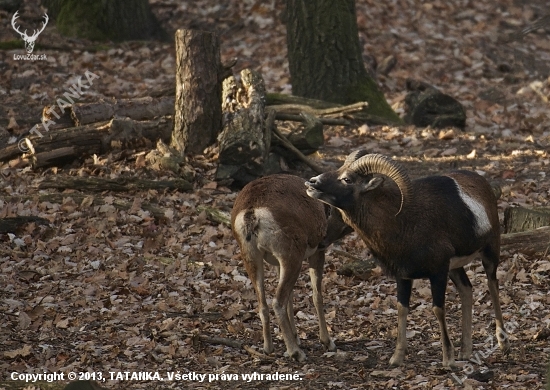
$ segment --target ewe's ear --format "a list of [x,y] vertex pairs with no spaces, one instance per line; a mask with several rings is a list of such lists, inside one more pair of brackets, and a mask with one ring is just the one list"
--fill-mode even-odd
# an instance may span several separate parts
[[377,176],[379,177],[374,177],[367,183],[362,186],[361,191],[362,192],[366,192],[372,190],[376,188],[383,183],[384,179],[383,177]]

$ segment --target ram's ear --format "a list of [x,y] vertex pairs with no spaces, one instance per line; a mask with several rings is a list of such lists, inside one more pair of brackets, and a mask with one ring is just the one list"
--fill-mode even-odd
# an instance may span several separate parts
[[370,191],[376,188],[382,184],[384,180],[384,177],[378,176],[373,178],[361,187],[361,192],[365,192]]

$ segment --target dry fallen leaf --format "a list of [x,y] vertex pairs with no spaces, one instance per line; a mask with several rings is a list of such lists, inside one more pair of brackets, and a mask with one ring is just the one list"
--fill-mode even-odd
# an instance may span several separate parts
[[32,321],[31,320],[31,319],[27,313],[22,311],[22,312],[19,313],[19,328],[25,330],[23,329],[28,329]]
[[31,346],[26,344],[21,348],[16,350],[6,351],[4,351],[4,356],[13,359],[17,357],[26,357],[30,355],[32,351]]
[[[190,192],[133,189],[125,192],[38,188],[44,179],[103,178],[121,182],[132,177],[171,181],[174,173],[153,169],[145,157],[156,145],[140,138],[113,151],[56,166],[36,168],[17,161],[3,161],[0,171],[3,194],[0,198],[0,218],[31,214],[49,220],[51,225],[28,224],[23,230],[0,236],[0,314],[1,372],[151,371],[171,372],[184,366],[186,373],[298,373],[300,381],[278,381],[275,387],[362,388],[444,389],[461,388],[449,371],[442,369],[438,326],[431,310],[431,292],[427,282],[413,289],[407,327],[410,338],[404,366],[396,373],[386,367],[394,349],[397,317],[395,281],[379,268],[363,280],[340,276],[337,272],[346,260],[327,251],[323,281],[323,297],[329,333],[342,353],[330,353],[328,358],[318,338],[318,327],[306,261],[293,292],[297,331],[309,360],[297,365],[283,357],[284,345],[272,308],[277,282],[276,269],[266,265],[266,289],[275,349],[269,360],[256,359],[243,349],[200,342],[198,335],[235,341],[261,350],[263,342],[257,299],[231,231],[197,212],[198,205],[229,212],[238,191],[214,180],[219,150],[216,143],[200,154],[186,155],[183,169],[197,188]],[[388,103],[403,117],[408,78],[423,80],[457,99],[468,111],[465,130],[355,123],[351,126],[323,126],[326,143],[314,157],[327,167],[338,167],[349,152],[364,147],[371,153],[382,153],[400,161],[414,178],[455,169],[478,171],[504,188],[499,203],[500,218],[507,206],[545,207],[550,201],[548,104],[544,99],[550,95],[550,45],[543,28],[510,42],[486,37],[507,37],[528,26],[542,11],[530,2],[501,3],[479,0],[473,8],[440,1],[407,5],[405,13],[385,2],[355,2],[362,52],[381,61],[393,55],[399,61],[390,75],[381,74],[380,66],[374,73]],[[89,52],[89,42],[71,38],[69,50],[57,50],[50,43],[64,40],[49,25],[38,38],[45,46],[35,48],[37,55],[47,53],[47,61],[16,61],[12,56],[24,50],[0,51],[0,63],[5,65],[0,82],[0,99],[5,115],[0,137],[16,140],[35,124],[46,102],[56,102],[88,69],[99,76],[78,99],[78,103],[95,103],[105,99],[173,95],[177,60],[173,42],[149,41],[117,43]],[[492,351],[485,361],[495,373],[489,384],[467,379],[466,365],[452,371],[469,388],[544,389],[548,342],[542,338],[550,316],[548,254],[516,256],[516,249],[502,251],[498,273],[503,313],[510,330],[513,364],[507,364],[499,351]],[[205,0],[192,3],[163,0],[150,2],[154,13],[169,32],[188,24],[220,33],[222,62],[239,57],[234,73],[245,67],[259,68],[270,93],[291,93],[285,27],[281,20],[284,2],[245,2]],[[494,342],[494,320],[483,268],[477,261],[465,269],[473,285],[473,352],[487,354]],[[448,326],[453,340],[460,340],[461,305],[458,292],[450,281],[446,301]],[[361,258],[368,257],[364,242],[354,234],[335,244],[340,250]],[[235,387],[274,386],[264,381],[246,383],[241,381],[186,382],[185,386]],[[300,164],[280,157],[277,161],[289,172],[307,178],[316,175]],[[42,9],[26,6],[26,23],[42,19]],[[278,120],[276,125],[289,134],[300,125]],[[159,383],[131,381],[136,390],[154,387]],[[484,369],[470,361],[475,372]]]

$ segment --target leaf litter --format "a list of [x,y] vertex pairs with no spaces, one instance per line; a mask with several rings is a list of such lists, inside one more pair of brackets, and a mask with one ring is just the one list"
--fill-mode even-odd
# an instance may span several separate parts
[[[467,362],[453,372],[442,369],[438,325],[432,313],[429,283],[416,280],[408,326],[409,352],[402,368],[390,369],[387,364],[395,346],[396,308],[395,283],[376,268],[364,279],[340,276],[336,272],[347,260],[337,249],[365,259],[370,253],[355,233],[328,249],[323,287],[328,326],[339,351],[326,354],[317,338],[318,327],[306,268],[295,286],[294,300],[298,331],[309,360],[300,365],[283,357],[284,345],[274,320],[275,353],[266,358],[238,347],[204,341],[219,339],[234,341],[260,352],[262,337],[255,294],[242,265],[238,248],[229,228],[209,220],[197,207],[203,205],[229,212],[236,193],[214,182],[216,146],[203,155],[188,158],[198,177],[193,193],[153,191],[103,194],[98,205],[96,195],[66,189],[60,198],[41,200],[41,196],[60,192],[37,189],[44,177],[93,175],[116,178],[129,174],[164,179],[172,174],[150,170],[142,158],[144,150],[136,150],[131,157],[101,156],[63,167],[38,170],[1,167],[0,217],[32,215],[47,219],[51,225],[26,224],[19,232],[0,235],[0,364],[3,380],[9,372],[70,371],[142,371],[252,374],[300,373],[301,381],[295,381],[184,383],[189,388],[258,388],[397,388],[401,389],[494,388],[543,388],[548,355],[550,256],[503,252],[498,274],[505,320],[511,324],[512,353],[506,358],[493,349],[494,320],[481,264],[470,265],[467,271],[474,287],[474,356],[480,363]],[[548,206],[550,195],[549,158],[550,133],[548,99],[550,95],[548,30],[540,29],[513,42],[506,38],[545,13],[544,2],[487,1],[469,2],[466,6],[440,1],[420,4],[412,1],[377,2],[357,0],[357,14],[363,53],[382,60],[393,54],[398,64],[388,75],[377,74],[377,81],[394,110],[403,114],[407,78],[424,80],[459,100],[467,108],[467,130],[377,126],[329,127],[325,129],[326,144],[314,157],[338,167],[349,152],[361,146],[372,152],[388,154],[403,162],[413,177],[459,168],[474,170],[502,186],[499,211],[510,205]],[[0,139],[25,134],[39,119],[43,106],[58,97],[86,68],[101,76],[80,101],[147,96],[173,89],[175,66],[174,45],[155,42],[112,43],[108,50],[90,51],[90,42],[71,40],[70,47],[42,50],[49,56],[46,62],[14,61],[12,51],[0,51],[0,62],[8,69],[0,82],[0,96],[4,116],[0,118]],[[151,7],[169,32],[182,27],[216,31],[220,36],[223,61],[238,57],[235,72],[250,66],[261,71],[270,92],[291,92],[281,3],[256,1],[236,2],[154,0]],[[457,350],[460,337],[460,307],[457,291],[449,283],[447,301],[449,328]],[[53,46],[68,41],[50,27],[40,36],[41,44]],[[276,284],[274,269],[268,269],[266,286],[270,304]],[[164,218],[157,218],[143,208],[149,203],[162,208]],[[152,388],[162,384],[132,381],[130,388]],[[305,167],[291,165],[293,173],[313,176]],[[25,12],[41,14],[28,0],[23,5]],[[181,388],[181,383],[165,382],[164,388]],[[13,39],[11,28],[5,30],[0,38]],[[117,208],[118,201],[130,202],[130,209]],[[116,382],[107,381],[105,387],[119,387]],[[473,375],[490,370],[494,375]]]

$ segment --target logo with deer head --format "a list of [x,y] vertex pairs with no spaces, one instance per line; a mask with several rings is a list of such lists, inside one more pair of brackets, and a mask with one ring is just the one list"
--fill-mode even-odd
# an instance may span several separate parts
[[37,30],[34,30],[33,34],[30,36],[26,34],[27,29],[23,32],[20,31],[16,24],[16,20],[19,16],[18,17],[18,11],[12,16],[12,26],[15,31],[20,34],[25,43],[25,48],[27,53],[31,54],[34,48],[35,42],[40,33],[44,30],[49,20],[47,13],[43,16],[45,20],[41,29]]

